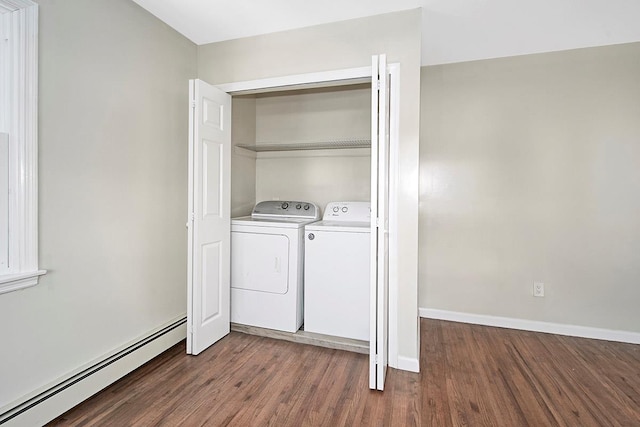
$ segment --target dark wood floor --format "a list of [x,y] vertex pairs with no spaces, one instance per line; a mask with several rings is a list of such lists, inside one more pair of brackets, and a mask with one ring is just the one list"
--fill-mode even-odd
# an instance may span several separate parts
[[152,425],[219,426],[521,426],[640,426],[640,346],[423,319],[421,323],[421,374],[390,370],[384,394],[368,390],[368,359],[364,355],[253,336],[234,332],[197,357],[186,356],[183,343],[178,345],[54,421],[52,426],[148,426]]

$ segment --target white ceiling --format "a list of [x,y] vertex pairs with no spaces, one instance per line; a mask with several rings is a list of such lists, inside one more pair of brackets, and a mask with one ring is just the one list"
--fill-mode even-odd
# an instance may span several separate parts
[[132,0],[140,5],[197,44],[203,44],[268,33],[407,9],[422,7],[422,65],[429,65],[614,44],[640,41],[640,0],[325,0],[317,2],[295,0]]

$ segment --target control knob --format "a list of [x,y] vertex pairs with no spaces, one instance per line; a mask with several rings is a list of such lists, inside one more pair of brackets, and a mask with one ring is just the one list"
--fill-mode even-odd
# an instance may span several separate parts
[[304,206],[304,210],[309,210],[310,206],[309,204],[305,204]]
[[298,210],[302,208],[302,205],[300,204],[296,204],[296,209],[298,209]]
[[337,212],[336,213],[339,211],[339,207],[338,206],[334,206],[336,207],[333,207],[333,212]]
[[282,209],[287,209],[289,206],[290,205],[286,202],[283,202],[281,205]]

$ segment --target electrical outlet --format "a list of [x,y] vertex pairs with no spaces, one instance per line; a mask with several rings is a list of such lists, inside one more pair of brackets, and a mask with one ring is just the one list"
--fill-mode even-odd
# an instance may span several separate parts
[[533,287],[533,296],[536,297],[544,297],[544,283],[540,282],[534,282]]

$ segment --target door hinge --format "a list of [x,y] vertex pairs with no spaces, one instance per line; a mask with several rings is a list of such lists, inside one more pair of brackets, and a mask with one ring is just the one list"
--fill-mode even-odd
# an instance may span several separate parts
[[378,90],[379,91],[381,87],[381,82],[378,78],[378,80],[376,80],[375,85],[375,90]]
[[192,109],[195,109],[196,105],[196,101],[194,99],[193,101],[192,99],[191,104]]
[[374,358],[376,364],[380,363],[379,362],[379,358],[377,353]]

